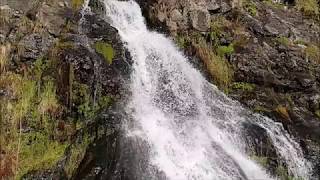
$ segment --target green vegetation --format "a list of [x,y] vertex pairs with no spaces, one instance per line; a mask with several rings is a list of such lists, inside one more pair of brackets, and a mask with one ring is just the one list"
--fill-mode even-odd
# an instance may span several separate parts
[[86,151],[86,150],[89,145],[89,144],[94,140],[89,138],[89,135],[85,134],[81,143],[77,143],[72,145],[70,148],[70,154],[69,159],[68,159],[64,168],[65,171],[69,179],[73,176],[75,171],[80,164],[85,155]]
[[244,10],[248,12],[251,16],[257,16],[258,14],[257,6],[256,5],[253,1],[249,0],[244,0],[243,5]]
[[210,28],[209,36],[211,43],[214,48],[218,47],[220,43],[220,38],[224,37],[226,35],[224,31],[224,28],[230,24],[223,16],[218,16],[218,17],[212,20]]
[[306,49],[305,50],[306,55],[307,59],[308,59],[316,63],[320,63],[320,48],[318,46],[314,45],[308,45]]
[[104,42],[97,42],[96,44],[95,42],[95,47],[96,51],[102,55],[103,55],[103,56],[107,62],[108,64],[112,64],[112,63],[114,56],[114,51],[113,47],[109,44]]
[[35,170],[44,169],[48,169],[57,164],[59,160],[63,157],[67,144],[63,143],[60,143],[56,141],[49,140],[45,134],[37,132],[29,133],[24,135],[22,142],[21,163],[20,161],[19,171],[17,175],[17,179],[20,179],[21,176],[31,171]]
[[84,0],[72,0],[72,8],[75,10],[79,10],[82,6],[84,2]]
[[266,157],[262,157],[254,155],[252,156],[251,157],[251,158],[263,167],[267,167],[268,165],[268,158]]
[[292,42],[291,42],[289,38],[282,36],[281,37],[277,37],[276,39],[276,43],[277,42],[282,45],[287,46],[291,45]]
[[317,1],[318,0],[297,0],[296,3],[296,7],[306,15],[309,16],[318,16],[319,14],[319,5]]
[[250,92],[254,91],[255,87],[255,85],[253,84],[248,83],[244,82],[236,82],[232,84],[231,87],[233,89],[239,89],[243,91]]
[[254,112],[261,113],[268,113],[272,111],[264,107],[260,106],[257,106],[254,108]]
[[[110,96],[103,95],[98,90],[95,101],[88,85],[77,82],[75,77],[72,64],[69,71],[65,69],[65,62],[61,62],[57,55],[63,50],[67,48],[73,48],[73,44],[68,42],[58,41],[52,49],[48,57],[39,58],[32,64],[25,67],[21,73],[6,71],[6,68],[2,68],[0,79],[0,89],[5,91],[8,95],[4,96],[0,96],[0,146],[1,153],[0,163],[5,165],[0,167],[0,173],[1,177],[5,177],[18,179],[30,171],[44,170],[49,169],[56,165],[65,156],[65,152],[71,143],[71,138],[79,128],[85,127],[84,123],[86,119],[94,117],[97,112],[109,106],[113,100]],[[72,173],[76,167],[76,163],[74,168],[69,168],[68,172]],[[67,86],[65,90],[57,89],[62,86]],[[81,148],[84,150],[91,141]],[[58,82],[63,78],[67,79],[63,82]],[[79,148],[74,145],[70,148]],[[78,154],[79,160],[82,157]],[[79,149],[71,151],[81,151]],[[62,99],[67,98],[68,100]]]
[[186,48],[188,42],[187,38],[182,35],[177,35],[175,39],[176,42],[178,46],[179,47],[183,49],[184,48]]
[[234,51],[234,47],[233,44],[231,44],[227,46],[218,46],[216,50],[217,54],[218,55],[222,57],[226,56],[224,55],[229,55],[233,54],[235,50]]
[[209,46],[203,41],[198,42],[200,43],[196,43],[194,44],[198,55],[205,65],[207,70],[212,76],[217,86],[221,88],[222,89],[227,90],[233,79],[233,70],[231,66],[228,62],[227,60],[222,57],[217,55],[212,51],[210,46]]
[[315,115],[320,119],[320,110],[316,110],[318,111],[315,111]]

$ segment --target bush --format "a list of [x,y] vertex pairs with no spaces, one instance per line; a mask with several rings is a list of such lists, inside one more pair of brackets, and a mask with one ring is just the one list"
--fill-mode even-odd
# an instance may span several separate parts
[[311,16],[315,15],[319,15],[319,6],[317,0],[297,0],[296,3],[297,8],[301,11],[306,15]]
[[227,46],[218,46],[216,50],[217,54],[218,55],[222,57],[226,56],[224,55],[229,55],[233,54],[235,50],[234,49],[233,44],[231,44]]
[[292,45],[291,44],[291,42],[289,38],[282,36],[277,38],[276,37],[276,41],[280,44],[286,46]]
[[316,63],[320,63],[320,50],[318,46],[313,45],[309,45],[305,50],[306,55],[307,59],[308,59]]
[[243,4],[243,8],[252,16],[257,16],[257,12],[258,13],[256,4],[254,3],[250,0],[245,0]]

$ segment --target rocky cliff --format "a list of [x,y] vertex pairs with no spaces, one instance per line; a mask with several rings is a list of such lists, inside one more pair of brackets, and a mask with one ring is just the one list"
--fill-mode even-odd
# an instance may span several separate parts
[[[130,57],[120,40],[116,30],[102,19],[103,7],[98,0],[85,1],[81,0],[48,0],[22,1],[8,0],[0,2],[0,98],[1,102],[0,131],[0,177],[34,179],[74,179],[107,178],[110,170],[115,168],[118,148],[119,126],[124,102],[128,93],[126,85],[129,79],[130,69]],[[150,28],[165,33],[173,38],[182,51],[190,58],[190,62],[201,70],[206,77],[233,98],[254,111],[270,117],[274,120],[282,123],[289,132],[300,140],[307,156],[316,166],[316,173],[320,173],[320,50],[319,2],[314,0],[304,1],[232,0],[136,0],[141,6]],[[266,145],[255,152],[256,156],[262,158],[271,154],[273,148]],[[265,165],[275,172],[280,161],[270,157]],[[249,132],[262,142],[267,143],[267,139],[259,129]],[[91,8],[93,13],[83,13],[82,8],[86,2]]]

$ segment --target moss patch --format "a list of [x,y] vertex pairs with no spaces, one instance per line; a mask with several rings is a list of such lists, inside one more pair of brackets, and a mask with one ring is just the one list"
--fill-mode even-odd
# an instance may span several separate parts
[[50,168],[57,164],[59,160],[63,157],[67,144],[63,143],[62,144],[56,141],[50,141],[47,136],[41,133],[37,132],[35,133],[29,133],[24,135],[22,141],[21,155],[20,153],[21,159],[17,179],[20,179],[21,176],[31,171],[41,170]]
[[233,89],[239,90],[237,89],[244,91],[250,92],[254,91],[255,87],[255,85],[253,84],[248,83],[244,82],[235,82],[237,83],[233,83],[231,86],[232,90]]
[[108,64],[112,64],[112,63],[114,56],[114,51],[113,47],[109,44],[104,42],[97,42],[96,44],[95,42],[95,46],[96,52],[97,52],[102,55],[103,55],[103,56],[107,62]]
[[70,153],[69,157],[65,165],[64,169],[69,179],[72,178],[72,177],[83,159],[85,155],[87,148],[93,140],[89,135],[85,134],[83,138],[81,143],[74,144],[72,145],[69,153]]

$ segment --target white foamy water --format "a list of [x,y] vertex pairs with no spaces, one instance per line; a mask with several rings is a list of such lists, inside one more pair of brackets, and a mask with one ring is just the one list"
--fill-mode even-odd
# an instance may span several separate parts
[[286,132],[281,125],[259,115],[251,115],[237,103],[228,98],[213,85],[208,82],[199,72],[189,64],[188,60],[178,49],[171,40],[158,33],[149,31],[146,26],[139,5],[133,1],[127,1],[105,0],[106,12],[106,18],[119,32],[134,61],[131,86],[132,96],[127,108],[133,118],[134,126],[127,126],[126,131],[128,137],[137,137],[148,144],[148,155],[150,166],[155,167],[166,176],[161,179],[180,180],[233,180],[244,179],[261,180],[274,179],[274,176],[270,175],[245,153],[246,145],[243,135],[243,123],[248,122],[264,128],[276,149],[278,155],[287,165],[291,174],[297,177],[310,178],[311,165],[303,157],[303,152],[299,146]]

